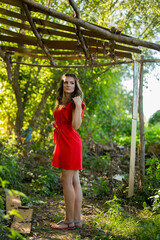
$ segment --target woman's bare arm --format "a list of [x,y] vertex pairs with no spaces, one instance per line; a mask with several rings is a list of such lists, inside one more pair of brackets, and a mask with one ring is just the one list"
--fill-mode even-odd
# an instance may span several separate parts
[[75,104],[75,108],[72,112],[72,125],[75,130],[77,130],[80,126],[82,122],[81,113],[82,115],[82,106],[81,108],[82,101],[80,97],[79,96],[74,98],[73,99],[73,100]]

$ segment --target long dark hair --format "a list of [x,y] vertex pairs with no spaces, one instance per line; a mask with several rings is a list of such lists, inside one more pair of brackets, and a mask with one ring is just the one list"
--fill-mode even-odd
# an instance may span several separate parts
[[65,78],[66,77],[70,77],[74,78],[75,82],[75,89],[73,93],[71,93],[70,97],[67,102],[66,104],[67,104],[71,101],[72,101],[72,105],[73,107],[74,103],[72,99],[73,98],[77,96],[80,96],[83,101],[83,93],[79,83],[79,79],[78,78],[75,74],[71,73],[66,73],[62,75],[61,80],[58,87],[57,92],[56,102],[55,105],[55,109],[57,109],[62,102],[63,94],[63,85]]

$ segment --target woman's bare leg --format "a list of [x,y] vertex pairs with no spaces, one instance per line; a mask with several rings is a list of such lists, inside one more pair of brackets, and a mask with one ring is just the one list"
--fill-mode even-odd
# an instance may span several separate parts
[[68,170],[62,169],[61,172],[61,182],[62,182],[64,198],[66,210],[65,222],[70,222],[74,221],[74,204],[75,194],[73,186],[73,177],[75,170]]
[[[79,172],[77,169],[74,173],[73,178],[73,185],[75,193],[74,211],[74,221],[77,222],[81,221],[81,215],[82,199],[82,192],[79,176]],[[78,226],[81,226],[81,223],[79,223]]]
[[[63,187],[64,201],[65,201],[66,213],[65,217],[64,222],[62,221],[61,223],[57,224],[51,224],[51,227],[54,229],[65,229],[70,228],[75,226],[74,221],[74,208],[75,196],[75,192],[73,186],[73,177],[75,170],[69,170],[61,169],[61,182]],[[69,224],[66,224],[67,223]]]

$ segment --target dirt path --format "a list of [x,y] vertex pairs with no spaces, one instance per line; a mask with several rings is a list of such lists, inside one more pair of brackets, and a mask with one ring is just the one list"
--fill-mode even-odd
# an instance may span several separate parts
[[76,239],[74,240],[85,239],[83,240],[93,239],[98,234],[95,232],[99,232],[102,230],[98,229],[97,229],[93,226],[92,219],[95,215],[97,213],[101,210],[100,209],[92,204],[89,204],[85,199],[83,202],[83,206],[82,217],[83,227],[82,229],[70,230],[52,230],[50,227],[50,223],[54,222],[58,222],[58,221],[63,219],[64,213],[64,202],[62,197],[58,196],[57,198],[45,198],[43,199],[43,203],[39,204],[36,204],[32,207],[34,210],[32,228],[31,235],[30,233],[29,239],[42,240],[69,240]]

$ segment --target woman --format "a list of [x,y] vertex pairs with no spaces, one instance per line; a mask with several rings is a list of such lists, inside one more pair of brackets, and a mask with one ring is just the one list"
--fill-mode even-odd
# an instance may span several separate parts
[[69,229],[82,228],[81,217],[82,193],[79,177],[79,172],[82,168],[82,145],[80,137],[76,131],[80,126],[82,122],[83,112],[85,106],[82,101],[83,95],[82,91],[80,87],[78,79],[75,74],[66,73],[62,77],[61,81],[59,85],[54,114],[55,121],[56,123],[54,133],[54,143],[56,140],[56,145],[54,150],[52,166],[57,167],[61,169],[61,182],[63,187],[64,201],[65,199],[66,214],[65,219],[56,224],[51,224],[51,228],[60,230]]

